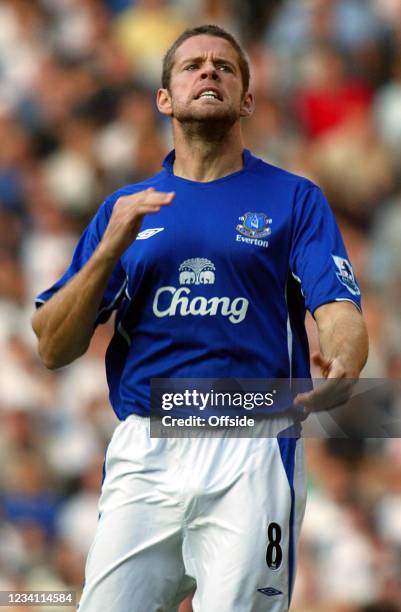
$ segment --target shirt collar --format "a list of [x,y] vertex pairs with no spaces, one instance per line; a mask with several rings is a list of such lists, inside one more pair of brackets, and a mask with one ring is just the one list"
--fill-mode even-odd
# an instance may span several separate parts
[[[170,173],[174,175],[173,166],[175,159],[175,149],[172,149],[167,155],[164,160],[162,166]],[[249,150],[245,148],[242,153],[243,157],[243,169],[245,169],[249,164],[251,160],[252,156]]]

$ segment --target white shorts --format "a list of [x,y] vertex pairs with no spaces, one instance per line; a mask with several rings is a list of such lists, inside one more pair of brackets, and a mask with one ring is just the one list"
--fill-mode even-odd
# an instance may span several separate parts
[[[100,517],[95,538],[87,559],[85,584],[79,607],[79,612],[175,612],[185,596],[196,588],[193,606],[194,612],[282,612],[288,610],[295,574],[297,541],[305,507],[305,487],[302,439],[288,438],[149,438],[149,419],[133,415],[117,427],[106,453],[105,474],[99,506]],[[287,417],[271,420],[276,432],[283,430],[291,424]]]

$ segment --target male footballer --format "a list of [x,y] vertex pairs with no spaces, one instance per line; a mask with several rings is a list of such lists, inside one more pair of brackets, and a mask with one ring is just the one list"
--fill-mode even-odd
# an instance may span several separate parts
[[308,378],[310,361],[304,322],[306,308],[312,313],[318,328],[320,351],[311,357],[327,381],[321,389],[300,394],[294,401],[308,411],[342,403],[350,389],[340,381],[357,379],[367,359],[367,337],[360,309],[360,292],[332,212],[316,184],[268,164],[244,148],[240,122],[251,115],[255,103],[249,89],[249,67],[243,51],[232,36],[216,26],[203,26],[185,31],[169,49],[163,63],[162,87],[157,92],[157,109],[171,118],[175,149],[166,157],[161,172],[140,183],[124,187],[106,199],[81,237],[65,275],[38,297],[32,326],[39,340],[39,353],[46,367],[53,369],[67,365],[86,352],[96,325],[103,322],[116,310],[115,332],[105,357],[111,403],[120,421],[107,450],[97,532],[87,560],[80,612],[176,612],[181,601],[196,588],[193,607],[196,612],[281,612],[289,609],[296,568],[296,546],[305,505],[302,438],[284,436],[295,424],[288,414],[272,412],[271,428],[282,435],[259,438],[154,438],[149,436],[150,380],[157,378]]

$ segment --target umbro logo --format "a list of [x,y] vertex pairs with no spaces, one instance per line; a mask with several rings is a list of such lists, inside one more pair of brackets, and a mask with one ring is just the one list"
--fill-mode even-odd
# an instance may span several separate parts
[[265,587],[267,588],[256,589],[260,592],[269,597],[283,594],[282,592],[274,588],[270,587]]
[[138,240],[142,240],[150,238],[160,232],[164,230],[164,228],[150,228],[142,231],[137,235],[136,239]]

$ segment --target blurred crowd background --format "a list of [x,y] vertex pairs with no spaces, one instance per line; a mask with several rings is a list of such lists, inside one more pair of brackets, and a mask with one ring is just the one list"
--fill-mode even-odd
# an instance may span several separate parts
[[[322,187],[334,209],[363,292],[363,305],[370,336],[370,358],[363,375],[370,377],[401,377],[401,0],[1,0],[0,11],[0,589],[81,589],[84,561],[95,530],[104,451],[116,422],[108,403],[104,371],[104,353],[113,329],[111,323],[99,327],[88,353],[75,364],[56,372],[46,371],[38,361],[30,325],[34,296],[51,284],[67,267],[75,241],[105,196],[123,184],[140,180],[158,171],[163,157],[172,145],[169,123],[155,111],[155,90],[159,85],[161,57],[168,46],[185,27],[215,22],[237,35],[249,53],[253,72],[252,86],[257,102],[254,117],[243,124],[246,145],[265,160],[312,179]],[[294,612],[391,612],[401,609],[401,440],[307,440],[309,493],[293,607]],[[317,342],[312,323],[308,322],[312,346]]]

